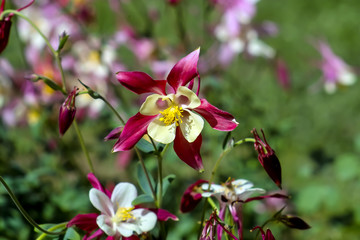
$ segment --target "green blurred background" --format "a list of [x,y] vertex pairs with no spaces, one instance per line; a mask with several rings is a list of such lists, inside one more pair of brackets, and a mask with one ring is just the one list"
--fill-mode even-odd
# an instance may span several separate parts
[[[233,114],[240,124],[232,135],[236,140],[251,136],[250,130],[264,128],[269,143],[275,150],[282,164],[283,178],[283,188],[292,196],[289,202],[289,212],[298,215],[313,227],[308,231],[290,230],[279,224],[269,224],[276,239],[312,239],[317,240],[358,239],[360,234],[360,160],[359,82],[348,88],[342,88],[330,95],[324,92],[320,83],[321,73],[314,65],[321,57],[311,43],[314,39],[326,39],[336,54],[356,68],[360,60],[360,24],[359,20],[360,0],[341,1],[337,0],[263,0],[258,3],[258,11],[254,23],[270,20],[278,24],[279,34],[265,40],[288,65],[292,87],[286,91],[279,86],[272,63],[262,58],[247,60],[240,55],[230,66],[213,74],[202,74],[201,94],[212,104]],[[6,180],[31,216],[39,223],[55,223],[67,221],[79,213],[95,212],[88,200],[89,183],[86,178],[88,169],[73,127],[62,138],[58,138],[57,119],[58,108],[43,105],[39,122],[26,127],[10,128],[0,122],[0,174]],[[226,134],[214,130],[207,124],[204,129],[202,150],[205,172],[200,175],[180,161],[169,147],[164,164],[164,175],[173,173],[177,176],[164,201],[164,206],[180,218],[179,222],[169,224],[169,239],[195,239],[200,217],[200,207],[192,214],[180,214],[179,207],[181,194],[187,186],[200,178],[209,179],[212,168],[222,149],[221,144]],[[102,142],[108,132],[119,125],[115,118],[108,109],[104,109],[96,120],[83,120],[79,124],[94,162],[97,176],[103,184],[110,185],[122,181],[136,182],[134,175],[137,161],[134,153],[130,164],[125,170],[117,165],[118,154],[110,153],[114,142]],[[258,162],[252,144],[245,144],[233,150],[222,162],[221,169],[217,175],[217,182],[224,182],[228,177],[249,179],[258,187],[271,191],[276,189]],[[201,45],[201,55],[205,54],[214,41],[203,29],[205,22],[204,0],[184,0],[180,6],[183,10],[185,28],[191,42],[182,56]],[[2,186],[0,192],[0,239],[34,239],[33,231],[11,201]],[[176,8],[168,6],[165,1],[144,1],[148,9],[157,9],[161,15],[154,24],[154,37],[163,47],[180,48],[182,42],[175,29],[176,21]],[[108,1],[94,1],[98,21],[87,30],[106,37],[115,30],[113,23],[119,16],[109,10]],[[128,1],[123,4],[126,19],[142,34],[146,34],[147,22],[137,10],[141,1]],[[260,214],[253,211],[260,205],[256,203],[245,207],[244,223],[247,229],[259,224],[276,211]],[[129,70],[148,71],[147,66],[140,68],[134,63],[132,53],[124,48],[117,53]],[[138,97],[119,85],[113,84],[117,94],[130,103]],[[118,108],[125,107],[129,117],[138,110],[139,104],[126,105],[123,101]],[[153,156],[144,154],[146,165],[155,172],[156,162]],[[8,49],[2,57],[10,57],[12,51]],[[247,231],[245,236],[254,239]],[[216,14],[211,15],[211,21],[216,18]],[[10,43],[10,49],[17,47]],[[12,34],[12,38],[16,41],[16,36]]]

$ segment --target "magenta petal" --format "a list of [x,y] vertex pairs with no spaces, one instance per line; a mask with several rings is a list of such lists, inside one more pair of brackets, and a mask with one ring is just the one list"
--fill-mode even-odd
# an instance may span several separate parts
[[[134,235],[133,235],[129,237],[122,237],[123,240],[140,240],[140,238],[138,236]],[[111,239],[106,239],[109,240]],[[115,238],[113,239],[115,240]]]
[[83,240],[99,239],[99,237],[103,235],[104,232],[100,229],[98,229],[98,230],[94,232],[91,236],[84,236]]
[[138,94],[147,93],[157,93],[161,95],[166,95],[165,89],[166,87],[166,80],[155,80],[151,78],[148,74],[142,72],[138,72],[134,71],[135,72],[119,72],[115,75],[120,83],[131,91]]
[[196,182],[190,185],[185,191],[181,199],[180,211],[183,213],[189,212],[193,210],[198,204],[201,201],[202,197],[201,193],[196,192],[196,188],[198,188],[201,184],[209,182],[201,179]]
[[229,113],[219,109],[212,105],[204,99],[201,99],[201,105],[193,110],[200,114],[201,116],[205,118],[214,129],[222,131],[230,131],[234,130],[237,126],[238,124],[235,120],[235,118]]
[[153,208],[149,209],[147,209],[155,213],[157,216],[158,221],[166,221],[170,219],[175,220],[173,221],[177,221],[179,220],[178,217],[164,209],[160,209]]
[[130,150],[142,137],[147,132],[147,128],[150,123],[153,119],[157,117],[157,115],[152,116],[142,115],[141,113],[137,113],[137,114],[130,118],[125,125],[123,130],[118,141],[114,144],[113,152]]
[[121,127],[118,127],[112,130],[104,139],[106,141],[114,139],[118,139],[119,138],[122,131],[124,127],[123,126],[119,126]]
[[94,213],[91,213],[87,214],[79,214],[77,215],[67,223],[67,227],[70,227],[74,225],[79,228],[87,232],[91,232],[96,229],[98,228],[98,226],[96,222],[96,218],[97,218],[99,214]]
[[188,82],[195,78],[198,74],[197,69],[197,65],[199,58],[200,48],[199,48],[189,54],[178,62],[175,65],[170,72],[167,78],[167,80],[169,84],[175,91],[176,92],[178,88],[178,87],[186,85]]
[[111,192],[104,188],[102,185],[93,173],[89,173],[87,176],[88,179],[91,184],[94,188],[99,190],[100,191],[104,193],[110,198],[111,198]]
[[203,167],[202,160],[200,154],[200,150],[202,142],[202,138],[201,133],[194,142],[190,143],[185,139],[181,131],[180,127],[177,127],[176,132],[176,136],[174,142],[174,149],[178,157],[187,164],[191,167],[199,171],[203,171]]

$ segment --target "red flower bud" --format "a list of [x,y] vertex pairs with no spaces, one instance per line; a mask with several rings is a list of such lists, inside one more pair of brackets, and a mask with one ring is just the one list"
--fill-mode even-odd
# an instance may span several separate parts
[[250,231],[252,231],[256,229],[259,229],[262,235],[263,240],[275,240],[275,239],[270,229],[267,229],[266,234],[264,231],[261,227],[257,226]]
[[263,130],[261,128],[261,131],[263,135],[264,141],[262,141],[257,133],[256,129],[254,128],[252,132],[254,135],[255,141],[254,145],[255,149],[258,153],[258,159],[261,164],[267,173],[280,189],[281,189],[281,166],[279,161],[274,151],[268,144],[265,137]]
[[287,226],[291,228],[294,228],[303,230],[311,228],[305,221],[300,218],[299,217],[287,214],[288,215],[281,215],[278,220]]
[[79,90],[75,87],[74,89],[69,95],[64,102],[60,108],[59,117],[59,131],[61,136],[65,134],[65,133],[72,123],[74,119],[76,111],[75,103],[76,91]]
[[10,34],[11,24],[12,24],[10,20],[1,20],[0,23],[0,53],[5,49],[8,43],[9,36]]
[[196,182],[188,187],[185,191],[181,199],[181,202],[180,211],[183,213],[189,212],[193,210],[201,200],[203,198],[202,197],[201,193],[197,192],[196,189],[201,185],[204,183],[206,183],[209,181],[201,180],[201,179]]

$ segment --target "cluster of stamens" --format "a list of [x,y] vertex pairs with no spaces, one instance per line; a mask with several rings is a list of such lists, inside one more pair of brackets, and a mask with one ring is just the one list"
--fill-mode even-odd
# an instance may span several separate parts
[[135,207],[121,207],[117,209],[115,216],[112,217],[112,221],[116,223],[128,221],[126,220],[130,219],[135,219],[131,212],[134,208]]
[[164,115],[159,120],[165,123],[166,127],[167,126],[175,122],[176,126],[178,126],[180,121],[180,123],[184,122],[180,118],[183,117],[182,113],[184,110],[180,107],[174,104],[170,104],[172,105],[163,111],[160,111],[160,114]]

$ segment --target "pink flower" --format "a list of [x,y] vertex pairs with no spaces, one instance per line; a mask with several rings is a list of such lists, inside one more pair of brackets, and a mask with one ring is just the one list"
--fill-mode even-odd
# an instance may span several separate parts
[[320,68],[323,72],[324,87],[326,92],[331,93],[335,92],[338,85],[346,85],[346,86],[354,84],[356,80],[356,77],[351,67],[346,64],[341,58],[334,54],[328,44],[323,41],[319,41],[316,47],[322,56],[322,60]]
[[201,190],[201,186],[203,183],[207,183],[207,181],[201,179],[199,180],[193,184],[190,185],[185,191],[181,199],[180,211],[183,213],[189,212],[193,210],[198,204],[201,201],[202,197],[201,191],[197,191],[200,190]]
[[259,229],[262,235],[262,239],[265,240],[275,240],[274,235],[273,237],[272,233],[270,229],[267,229],[266,234],[261,227],[257,226],[251,230]]
[[[136,115],[130,118],[124,127],[119,139],[115,145],[112,151],[124,151],[129,150],[146,134],[156,141],[164,144],[168,144],[174,141],[174,150],[181,160],[196,170],[202,170],[203,166],[200,154],[200,149],[202,141],[201,132],[203,128],[204,120],[199,115],[206,119],[213,128],[222,131],[232,131],[238,124],[232,115],[213,106],[204,99],[198,97],[199,88],[196,95],[187,84],[192,87],[194,78],[198,76],[197,65],[199,57],[200,49],[197,49],[183,58],[174,66],[165,80],[155,80],[145,73],[141,72],[117,72],[117,78],[121,84],[130,90],[138,94],[149,93],[153,93],[146,98],[139,111]],[[167,92],[167,84],[170,86]]]

